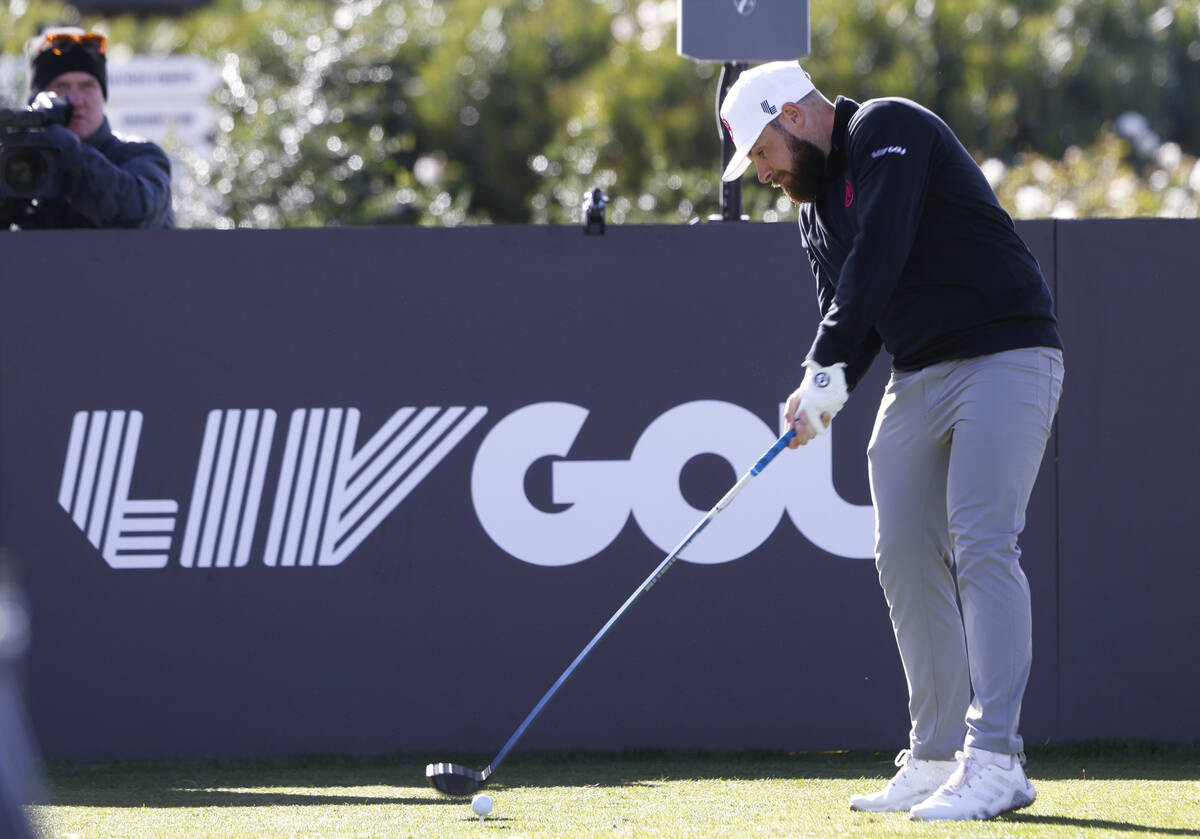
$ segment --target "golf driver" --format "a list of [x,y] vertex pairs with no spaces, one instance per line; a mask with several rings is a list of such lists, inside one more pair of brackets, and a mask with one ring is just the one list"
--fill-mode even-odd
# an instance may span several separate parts
[[533,721],[601,639],[641,596],[657,583],[693,539],[729,504],[751,479],[761,473],[794,436],[794,430],[788,430],[771,447],[733,486],[654,570],[616,611],[553,684],[512,735],[489,765],[480,771],[452,763],[433,763],[426,766],[426,774],[433,786],[442,793],[452,796],[468,796],[480,789],[488,780]]

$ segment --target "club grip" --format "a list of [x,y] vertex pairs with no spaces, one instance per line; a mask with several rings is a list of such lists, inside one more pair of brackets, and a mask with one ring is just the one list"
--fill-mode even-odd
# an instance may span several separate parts
[[788,429],[776,442],[755,464],[750,471],[753,476],[756,476],[763,471],[766,467],[782,449],[786,447],[789,442],[795,435],[795,429]]

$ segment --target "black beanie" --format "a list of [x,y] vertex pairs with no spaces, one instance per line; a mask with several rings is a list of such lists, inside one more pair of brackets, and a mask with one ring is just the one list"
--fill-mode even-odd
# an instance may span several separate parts
[[52,49],[46,49],[35,56],[32,63],[33,75],[31,88],[35,94],[44,90],[49,83],[62,74],[70,72],[84,72],[92,75],[99,81],[104,99],[107,100],[106,58],[103,54],[94,54],[77,45],[73,45],[60,55],[56,54]]

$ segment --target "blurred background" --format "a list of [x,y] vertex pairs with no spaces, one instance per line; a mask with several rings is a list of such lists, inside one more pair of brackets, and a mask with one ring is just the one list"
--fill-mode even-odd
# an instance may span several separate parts
[[[609,195],[608,223],[686,223],[718,212],[721,143],[713,110],[721,65],[695,62],[676,54],[676,0],[81,0],[0,0],[0,105],[23,105],[27,91],[26,42],[48,24],[73,24],[109,35],[110,115],[114,128],[158,139],[175,161],[175,207],[180,226],[216,228],[410,224],[431,225],[577,223],[585,193],[598,186]],[[1196,217],[1200,212],[1200,0],[811,0],[811,55],[803,63],[827,97],[910,96],[944,116],[979,162],[1008,210],[1018,218],[1137,216]],[[787,199],[747,178],[743,209],[755,222],[796,218]]]

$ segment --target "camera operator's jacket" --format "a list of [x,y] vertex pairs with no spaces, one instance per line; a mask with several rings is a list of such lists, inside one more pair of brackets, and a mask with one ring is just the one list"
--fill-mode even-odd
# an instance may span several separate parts
[[173,228],[175,224],[171,201],[170,163],[164,151],[153,142],[114,135],[106,118],[100,128],[86,141],[81,141],[63,126],[52,126],[47,131],[47,138],[53,140],[64,155],[64,198],[42,202],[41,225],[57,228]]

